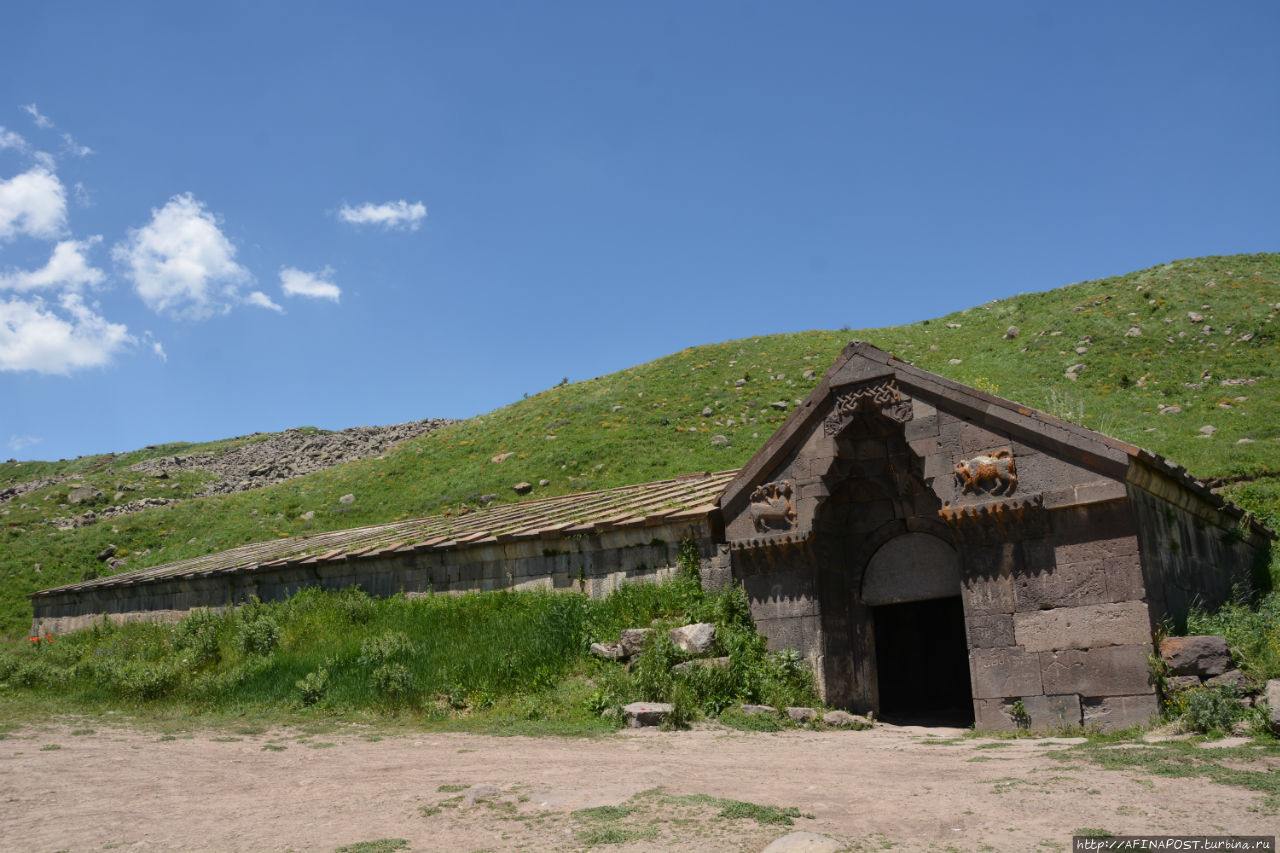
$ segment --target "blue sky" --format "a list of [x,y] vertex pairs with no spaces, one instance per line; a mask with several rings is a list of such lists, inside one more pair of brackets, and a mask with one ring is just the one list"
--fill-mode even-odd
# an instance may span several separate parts
[[982,302],[1199,255],[1280,250],[1280,91],[1280,3],[617,3],[22,3],[6,8],[0,91],[0,458],[56,458],[311,425],[332,429],[484,412],[561,381],[587,379],[700,343],[815,328],[870,327],[916,321]]

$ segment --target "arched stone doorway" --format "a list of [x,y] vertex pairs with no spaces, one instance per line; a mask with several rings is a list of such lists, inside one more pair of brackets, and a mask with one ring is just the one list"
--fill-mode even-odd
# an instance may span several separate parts
[[860,599],[870,609],[876,657],[878,707],[882,718],[900,722],[967,725],[973,722],[972,696],[961,587],[960,557],[948,542],[927,533],[913,532],[892,538],[873,553],[864,574]]

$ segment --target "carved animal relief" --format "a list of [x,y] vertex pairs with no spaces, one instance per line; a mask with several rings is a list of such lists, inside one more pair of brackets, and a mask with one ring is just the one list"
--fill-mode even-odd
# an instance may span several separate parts
[[750,516],[755,530],[762,533],[772,531],[793,529],[796,523],[797,517],[793,501],[793,487],[791,481],[779,481],[761,485],[752,492],[749,507]]
[[954,467],[954,472],[962,487],[961,493],[986,491],[992,494],[1008,494],[1017,487],[1017,474],[1012,450],[1002,449],[957,462]]

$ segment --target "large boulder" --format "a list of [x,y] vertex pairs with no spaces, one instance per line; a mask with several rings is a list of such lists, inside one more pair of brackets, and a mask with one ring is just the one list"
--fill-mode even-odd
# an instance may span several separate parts
[[670,630],[670,639],[678,647],[686,653],[698,655],[703,654],[710,650],[715,640],[716,632],[715,625],[708,623],[695,623]]
[[1238,669],[1232,669],[1222,674],[1209,678],[1204,683],[1209,686],[1228,686],[1234,689],[1238,693],[1243,693],[1246,689],[1246,679],[1242,672]]
[[624,629],[621,633],[619,643],[628,658],[640,654],[655,630],[651,628],[640,628],[638,629]]
[[1174,637],[1165,638],[1160,645],[1160,654],[1172,675],[1193,675],[1204,678],[1221,675],[1231,669],[1231,654],[1226,640],[1220,636],[1202,635],[1200,636]]
[[673,712],[674,708],[670,703],[650,702],[636,702],[624,706],[623,712],[630,728],[636,728],[659,725]]
[[792,721],[803,724],[809,723],[815,721],[819,715],[817,711],[812,708],[806,707],[788,707],[785,709],[787,715]]
[[838,728],[847,728],[864,729],[873,727],[873,721],[866,717],[854,714],[841,710],[832,710],[823,715],[823,723],[829,727]]
[[597,657],[608,660],[626,660],[627,654],[620,643],[600,643],[596,642],[591,644],[590,649],[591,653]]

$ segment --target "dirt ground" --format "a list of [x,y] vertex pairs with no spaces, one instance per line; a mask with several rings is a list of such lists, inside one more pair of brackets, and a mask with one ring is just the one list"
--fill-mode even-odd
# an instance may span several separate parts
[[[1258,792],[1196,778],[1174,778],[1133,770],[1106,770],[1081,756],[1077,739],[963,739],[959,730],[882,726],[870,731],[747,733],[717,728],[675,733],[646,729],[592,739],[508,737],[432,733],[380,737],[351,727],[312,736],[294,731],[216,731],[169,735],[95,722],[88,727],[22,727],[0,739],[0,849],[16,851],[182,850],[187,851],[328,851],[362,842],[388,840],[364,850],[760,850],[775,838],[800,829],[845,841],[850,850],[1066,850],[1077,830],[1104,829],[1117,834],[1275,834],[1280,818]],[[733,812],[712,797],[799,810],[790,827],[777,809]],[[469,804],[464,789],[473,785],[494,785],[496,800]],[[1251,769],[1280,774],[1280,756],[1270,747]]]

